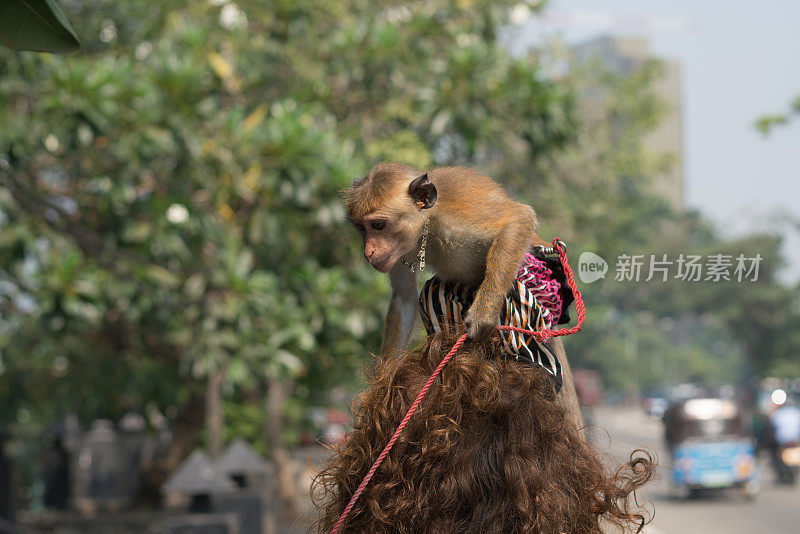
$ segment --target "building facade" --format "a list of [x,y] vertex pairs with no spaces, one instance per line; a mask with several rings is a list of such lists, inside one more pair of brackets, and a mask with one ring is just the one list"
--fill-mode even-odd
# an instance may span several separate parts
[[[644,38],[613,36],[603,36],[580,44],[572,48],[575,61],[581,63],[596,61],[607,71],[620,76],[629,76],[641,67],[647,60],[658,59],[662,66],[662,76],[653,83],[653,92],[666,106],[667,110],[666,114],[656,129],[646,135],[644,142],[645,149],[652,154],[668,156],[671,162],[668,170],[653,177],[653,186],[655,191],[669,200],[675,209],[684,209],[683,164],[682,105],[682,82],[679,62],[653,57],[650,52],[648,40]],[[590,94],[583,96],[590,101],[597,102],[602,95]]]

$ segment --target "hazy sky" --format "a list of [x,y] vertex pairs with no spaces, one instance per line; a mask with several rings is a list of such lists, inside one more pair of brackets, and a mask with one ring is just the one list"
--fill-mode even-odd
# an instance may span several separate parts
[[[762,114],[785,110],[795,95],[800,94],[800,0],[767,0],[761,1],[723,0],[551,0],[544,19],[530,20],[519,29],[521,39],[535,43],[547,36],[562,35],[569,45],[602,34],[649,36],[652,53],[657,56],[677,60],[681,63],[683,80],[684,188],[687,205],[701,210],[727,234],[739,234],[753,227],[762,229],[772,224],[770,215],[780,211],[800,217],[800,120],[765,137],[754,129],[753,122]],[[800,273],[800,239],[794,231],[785,248],[792,259],[792,274]]]

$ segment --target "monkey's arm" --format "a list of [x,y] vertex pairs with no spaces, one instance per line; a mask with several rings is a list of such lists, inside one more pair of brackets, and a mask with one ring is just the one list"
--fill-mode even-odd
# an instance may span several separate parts
[[469,339],[484,339],[492,334],[497,323],[504,297],[512,287],[525,253],[533,239],[536,220],[535,214],[529,206],[517,204],[517,208],[504,220],[497,236],[488,252],[484,277],[476,293],[474,301],[470,308],[466,319]]
[[417,313],[417,279],[415,274],[398,262],[389,273],[392,295],[386,317],[382,343],[380,351],[381,358],[393,354],[400,350],[405,350],[408,346],[413,329]]

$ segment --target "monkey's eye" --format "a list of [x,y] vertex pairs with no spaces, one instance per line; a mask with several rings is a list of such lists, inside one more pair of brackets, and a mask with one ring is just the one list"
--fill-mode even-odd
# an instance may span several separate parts
[[353,223],[355,228],[360,232],[364,233],[365,228],[362,224],[358,223]]
[[386,225],[386,221],[376,221],[371,223],[371,227],[375,230],[380,230],[384,229]]

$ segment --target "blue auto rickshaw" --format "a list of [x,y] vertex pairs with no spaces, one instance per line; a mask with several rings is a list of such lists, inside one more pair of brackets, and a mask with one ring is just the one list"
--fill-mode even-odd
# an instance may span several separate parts
[[755,458],[755,440],[746,433],[741,413],[733,401],[719,398],[693,398],[672,402],[664,414],[665,436],[672,457],[671,490],[674,497],[684,499],[693,496],[701,490],[717,490],[736,488],[745,499],[754,499],[760,489],[760,477]]

